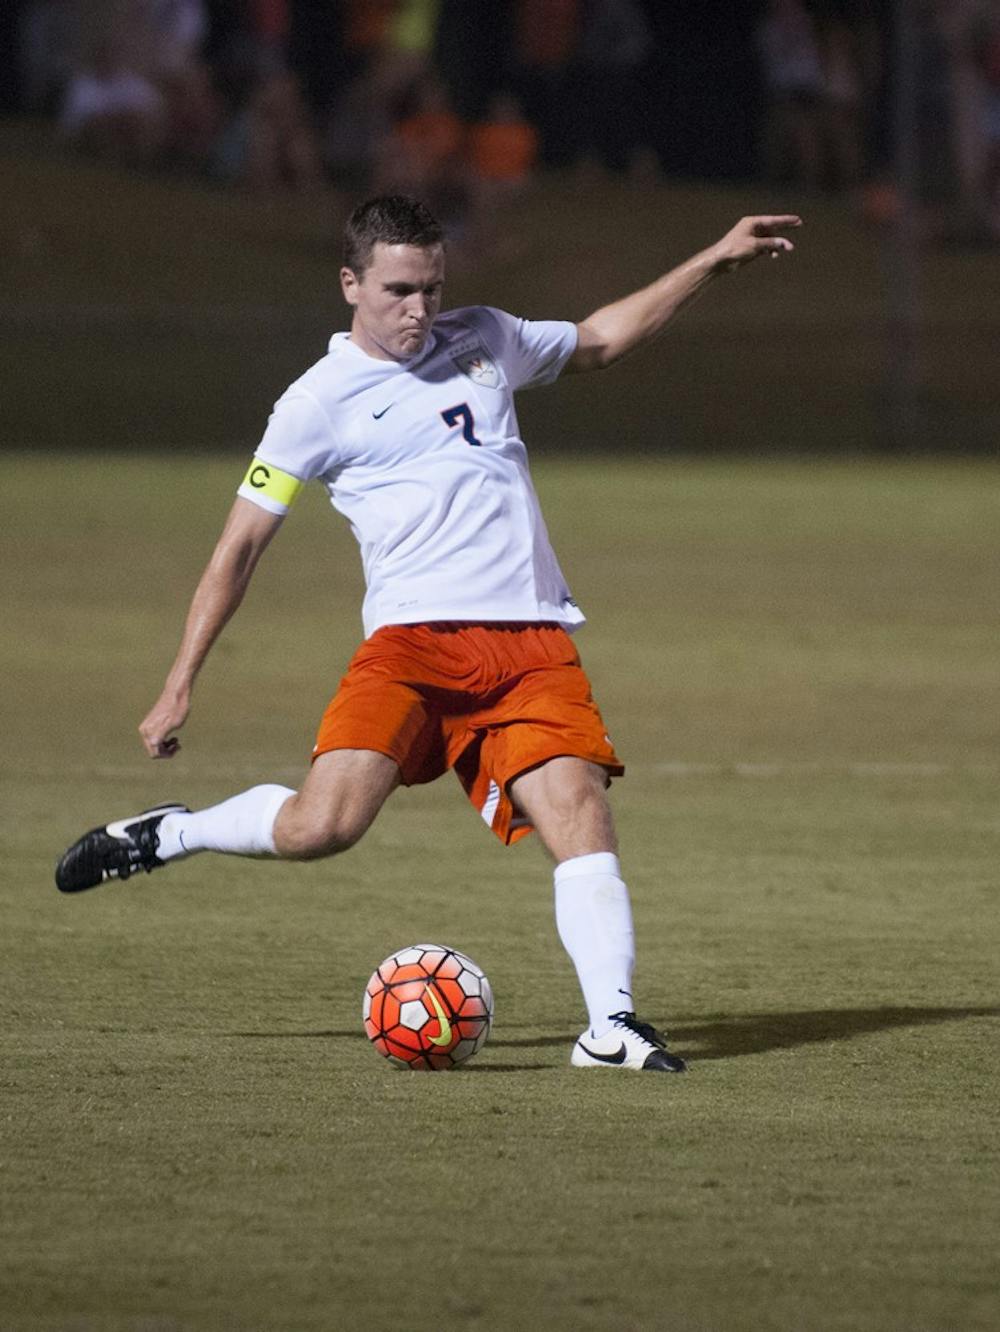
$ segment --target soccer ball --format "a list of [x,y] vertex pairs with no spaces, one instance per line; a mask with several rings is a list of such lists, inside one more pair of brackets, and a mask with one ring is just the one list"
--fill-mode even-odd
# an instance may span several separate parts
[[398,1067],[422,1070],[451,1070],[468,1059],[482,1047],[490,1032],[493,1015],[493,998],[490,983],[481,969],[467,956],[444,945],[418,944],[400,950],[384,960],[370,978],[363,999],[364,1029],[377,1050]]

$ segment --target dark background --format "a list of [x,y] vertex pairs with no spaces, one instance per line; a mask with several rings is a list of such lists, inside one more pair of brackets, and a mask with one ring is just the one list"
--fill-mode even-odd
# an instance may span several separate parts
[[[997,233],[987,127],[963,120],[962,71],[990,94],[989,23],[956,31],[935,2],[823,3],[801,6],[821,55],[833,31],[848,32],[858,77],[856,170],[847,170],[826,141],[826,93],[776,91],[761,55],[761,23],[782,6],[739,0],[675,0],[625,5],[641,32],[632,50],[599,41],[610,8],[591,0],[569,5],[571,41],[544,71],[526,59],[522,22],[560,9],[546,0],[440,0],[424,51],[400,51],[391,25],[407,5],[221,0],[202,5],[203,29],[185,59],[210,76],[217,135],[203,150],[171,139],[140,155],[124,143],[75,140],[63,122],[68,87],[107,45],[121,65],[156,82],[163,45],[128,0],[38,4],[19,0],[4,7],[0,65],[3,261],[0,313],[4,440],[13,448],[252,449],[272,402],[346,321],[337,283],[340,227],[351,206],[372,189],[419,185],[451,227],[449,303],[488,301],[530,316],[579,319],[712,242],[744,212],[798,211],[807,219],[792,260],[757,267],[706,296],[663,341],[612,372],[524,398],[521,417],[532,448],[646,452],[990,454],[996,451]],[[497,94],[513,93],[539,141],[534,164],[511,189],[480,180],[460,148],[437,174],[388,144],[435,80],[461,137],[492,116]],[[301,124],[315,150],[315,177],[304,180],[288,169],[264,180],[245,168],[259,96],[284,72],[290,72]],[[764,142],[776,115],[795,133],[812,125],[824,150],[817,173],[793,148],[771,161]],[[42,77],[25,41],[41,11],[64,22],[63,40]],[[221,169],[218,142],[243,126],[242,150]],[[977,140],[979,175],[963,167],[962,127]],[[359,42],[355,21],[379,11],[383,22]]]

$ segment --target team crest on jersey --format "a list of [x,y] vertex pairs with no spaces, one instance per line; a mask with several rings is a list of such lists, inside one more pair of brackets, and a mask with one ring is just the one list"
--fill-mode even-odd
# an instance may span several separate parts
[[452,358],[459,370],[476,384],[484,387],[495,388],[500,387],[500,372],[496,363],[482,347],[476,347],[470,351]]

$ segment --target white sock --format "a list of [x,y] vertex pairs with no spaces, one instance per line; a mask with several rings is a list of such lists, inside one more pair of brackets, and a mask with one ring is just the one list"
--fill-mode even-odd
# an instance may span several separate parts
[[207,850],[249,856],[275,854],[273,829],[279,810],[295,791],[284,786],[269,784],[252,788],[212,807],[191,813],[170,813],[163,818],[158,827],[159,846],[156,853],[159,859],[166,861]]
[[634,963],[634,935],[631,908],[627,887],[621,878],[618,857],[610,852],[577,857],[558,864],[554,873],[556,921],[560,939],[574,963],[583,992],[593,1035],[599,1036],[609,1029],[609,1016],[614,1013],[633,1010],[631,980]]

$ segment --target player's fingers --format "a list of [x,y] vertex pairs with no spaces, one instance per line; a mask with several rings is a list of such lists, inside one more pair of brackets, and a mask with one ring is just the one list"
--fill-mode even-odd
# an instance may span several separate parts
[[172,757],[180,748],[180,743],[175,736],[164,739],[144,739],[145,746],[150,757],[155,759]]
[[139,727],[140,737],[148,755],[153,758],[163,757],[175,752],[178,745],[176,738],[165,735],[157,729],[143,725]]
[[764,235],[776,230],[783,230],[803,225],[802,218],[798,215],[763,215],[752,218],[752,223],[755,234]]

